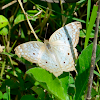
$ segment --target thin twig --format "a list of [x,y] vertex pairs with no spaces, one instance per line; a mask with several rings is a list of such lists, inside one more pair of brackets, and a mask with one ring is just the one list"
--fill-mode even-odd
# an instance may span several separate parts
[[88,85],[88,88],[86,100],[90,100],[91,98],[91,92],[93,79],[93,73],[95,66],[96,52],[97,44],[98,30],[99,25],[100,11],[100,1],[97,3],[99,3],[97,15],[96,23],[95,32],[93,44],[93,48],[91,60],[91,64],[90,73]]
[[12,5],[17,2],[17,0],[13,0],[15,1],[12,1],[9,3],[1,7],[0,10],[2,10]]
[[33,16],[31,16],[26,13],[27,15],[28,16],[32,18],[35,18],[33,17],[37,16],[43,12],[41,9],[40,11]]
[[39,40],[39,39],[34,30],[31,24],[25,11],[22,4],[21,0],[18,0],[18,1],[23,12],[25,16],[29,26],[36,39]]
[[33,17],[37,16],[43,12],[41,9],[38,13],[33,16]]
[[63,2],[64,1],[60,0],[61,11],[62,17],[62,23],[63,21],[62,28],[64,26],[67,20],[67,17],[64,16],[63,3]]
[[[64,3],[74,3],[80,1],[78,0],[61,0],[63,4]],[[42,0],[40,1],[45,1],[51,3],[59,3],[59,0]]]
[[[39,35],[41,35],[43,28],[47,22],[47,21],[49,18],[52,12],[51,9],[48,15],[48,12],[50,8],[48,8],[47,8],[43,21],[40,25],[41,25],[41,30]],[[51,4],[49,2],[48,5],[50,7]]]

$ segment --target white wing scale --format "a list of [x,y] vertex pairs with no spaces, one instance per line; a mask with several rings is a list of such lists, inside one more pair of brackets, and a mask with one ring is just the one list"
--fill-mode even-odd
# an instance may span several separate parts
[[27,60],[33,63],[38,63],[39,66],[49,71],[55,75],[56,76],[58,76],[64,72],[62,71],[61,70],[58,65],[56,61],[55,59],[54,61],[54,57],[53,59],[50,53],[49,54],[46,48],[44,47],[46,47],[42,42],[34,41],[30,41],[32,42],[27,42],[20,45],[15,48],[15,54],[19,55],[18,56],[18,57],[22,57],[21,56],[25,58]]
[[58,40],[60,40],[64,42],[66,44],[70,46],[76,47],[76,45],[77,45],[79,40],[79,36],[80,30],[82,27],[80,22],[74,22],[70,23],[66,25],[65,26],[60,28],[52,34],[49,40],[49,42],[54,42]]
[[20,45],[15,48],[15,54],[19,55],[18,56],[18,57],[22,57],[21,56],[25,58],[27,60],[33,63],[38,63],[39,55],[40,49],[43,45],[44,47],[44,43],[36,41],[30,41],[32,42],[27,42]]
[[60,68],[58,63],[55,58],[54,58],[50,55],[52,55],[49,51],[49,54],[46,48],[45,50],[42,54],[41,58],[38,63],[40,67],[41,67],[54,74],[56,77],[63,73],[63,72]]
[[[69,72],[70,71],[77,70],[75,69],[74,61],[76,59],[78,54],[77,54],[77,51],[76,48],[72,49],[71,47],[68,46],[63,44],[63,45],[60,45],[60,44],[59,45],[52,45],[53,50],[56,57],[56,56],[60,64],[60,68],[62,71]],[[72,50],[71,49],[72,49]]]

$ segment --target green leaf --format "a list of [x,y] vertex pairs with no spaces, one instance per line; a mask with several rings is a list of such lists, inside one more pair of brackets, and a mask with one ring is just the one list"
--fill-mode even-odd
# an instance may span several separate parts
[[0,92],[0,99],[2,99],[3,95],[1,91]]
[[22,27],[21,30],[21,38],[25,38],[25,37]]
[[75,89],[73,87],[69,87],[68,90],[68,94],[70,95],[74,95],[75,93]]
[[92,88],[91,93],[92,98],[96,96],[97,94],[98,96],[98,94],[94,88]]
[[6,26],[7,24],[8,26],[8,19],[2,15],[0,15],[0,29]]
[[[21,22],[26,20],[25,15],[23,14],[18,14],[14,21],[14,24],[17,24]],[[29,15],[28,18],[29,20],[36,21],[36,17],[31,17],[31,15],[34,16],[34,14],[30,14],[32,13],[28,14]],[[32,9],[32,11],[33,11],[33,10]],[[27,10],[27,12],[28,12],[28,11]]]
[[[78,59],[77,63],[77,67],[75,68],[77,68],[78,76],[77,75],[75,83],[76,89],[76,91],[75,100],[80,100],[82,95],[86,89],[88,81],[90,68],[91,60],[92,52],[93,44],[90,44],[89,46],[84,49]],[[96,54],[97,56],[97,58],[100,53],[100,47],[98,44]]]
[[86,35],[84,48],[86,48],[86,47],[88,44],[89,39],[91,31],[92,31],[93,27],[94,24],[96,19],[97,15],[98,6],[94,5],[93,8],[90,20],[89,25],[87,28]]
[[15,24],[17,24],[27,19],[25,18],[24,14],[20,14],[15,18],[14,23]]
[[39,12],[38,10],[27,10],[27,13],[31,16],[33,16]]
[[8,97],[8,99],[6,100],[10,100],[10,86],[9,88],[6,84],[6,90]]
[[38,100],[32,95],[25,95],[19,100]]
[[26,3],[27,1],[28,0],[23,0],[23,3]]
[[94,69],[94,74],[95,74],[100,77],[100,74],[96,71]]
[[37,93],[38,96],[37,100],[38,99],[44,100],[45,98],[45,93],[43,89],[39,87],[35,86],[34,87],[33,85],[32,90]]
[[[80,31],[80,37],[85,38],[86,36],[86,30],[84,29]],[[94,38],[94,30],[92,30],[92,32],[90,34],[89,38]]]
[[[69,73],[64,72],[62,75],[59,76],[59,80],[63,89],[64,89],[64,94],[66,94],[67,95],[67,91],[68,91],[69,85],[72,83],[72,77],[71,76],[69,77]],[[69,79],[70,78],[70,79]]]
[[8,98],[8,94],[6,93],[4,93],[3,98],[5,100],[9,99]]
[[8,79],[4,81],[0,88],[0,90],[4,92],[5,90],[6,92],[6,85],[12,89],[15,88],[16,88],[20,85],[14,80],[12,79]]
[[100,59],[100,52],[97,56],[96,54],[96,64]]
[[45,69],[39,68],[31,68],[33,69],[29,69],[27,72],[27,74],[28,74],[32,77],[36,79],[37,81],[42,82],[46,84],[49,91],[53,94],[59,98],[63,100],[69,100],[67,93],[67,91],[66,93],[63,87],[65,87],[65,84],[64,79],[66,82],[66,84],[69,84],[67,82],[69,82],[69,80],[66,80],[65,79],[62,75],[60,77],[60,81],[59,79],[55,77],[47,71]]
[[88,0],[87,11],[87,17],[86,24],[86,28],[87,30],[89,20],[91,7],[91,0]]
[[0,35],[7,35],[8,33],[8,28],[4,27],[0,29]]
[[17,54],[14,54],[6,52],[5,52],[0,53],[11,57],[12,57],[16,55]]

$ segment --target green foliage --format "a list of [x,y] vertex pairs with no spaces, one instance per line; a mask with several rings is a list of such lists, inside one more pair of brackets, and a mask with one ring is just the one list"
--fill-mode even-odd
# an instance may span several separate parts
[[[36,10],[28,10],[27,13],[29,16],[28,15],[29,20],[35,21],[37,21],[35,20],[39,18],[36,16],[34,18],[34,15],[40,11]],[[14,22],[14,24],[19,24],[21,22],[26,20],[26,19],[23,13],[19,13],[15,19]],[[31,17],[30,18],[30,16],[31,16]],[[32,16],[33,16],[33,17],[32,18]]]
[[25,95],[19,100],[38,100],[32,95]]
[[0,99],[2,99],[3,95],[1,91],[0,92]]
[[8,28],[6,27],[8,24],[8,19],[6,18],[2,15],[0,15],[0,35],[7,35],[8,33]]
[[[66,99],[68,100],[68,94],[65,94],[68,92],[66,91],[68,87],[69,79],[68,77],[70,76],[68,75],[65,77],[59,78],[61,79],[55,78],[52,74],[48,74],[50,73],[48,72],[44,69],[40,68],[33,68],[29,70],[28,69],[27,74],[33,75],[31,76],[34,77],[38,82],[39,80],[41,86],[43,83],[43,86],[45,88],[56,96],[63,100],[67,100]],[[68,81],[65,81],[66,80]],[[42,81],[42,84],[41,83]]]
[[0,29],[0,34],[3,35],[7,35],[8,33],[8,28],[4,27],[5,28]]
[[0,15],[0,29],[6,26],[7,24],[8,26],[8,19],[6,18],[2,15]]
[[[86,97],[87,89],[87,85],[89,74],[93,44],[92,44],[94,36],[94,27],[96,27],[95,22],[97,14],[98,6],[94,4],[96,3],[95,0],[80,0],[79,2],[73,3],[66,3],[62,4],[52,3],[48,3],[38,0],[23,0],[23,6],[26,13],[24,14],[18,2],[13,4],[12,4],[12,0],[1,0],[0,3],[1,8],[0,11],[0,41],[1,45],[0,46],[0,100],[81,100],[85,98]],[[78,21],[82,22],[82,29],[80,32],[80,40],[78,45],[77,46],[77,51],[79,52],[79,56],[76,62],[77,75],[73,72],[69,73],[70,72],[65,72],[58,77],[56,77],[51,73],[39,67],[35,64],[33,64],[27,61],[23,58],[18,58],[14,53],[14,48],[18,45],[27,41],[36,41],[36,39],[32,33],[31,35],[32,32],[27,20],[26,15],[27,15],[30,22],[35,32],[38,37],[37,41],[43,41],[45,37],[45,32],[46,32],[45,28],[47,23],[49,23],[47,38],[49,38],[52,33],[59,28],[64,25],[73,21]],[[96,60],[95,62],[96,68],[94,71],[94,75],[93,86],[91,94],[92,95],[92,99],[97,100],[95,99],[99,100],[100,96],[100,44],[97,45]],[[98,36],[98,43],[100,43],[100,33]],[[6,9],[4,5],[7,5],[9,3],[13,5],[9,6],[5,6],[7,7]],[[6,46],[5,47],[4,51],[2,46]]]
[[88,43],[91,32],[93,28],[93,26],[95,22],[97,15],[98,6],[95,6],[94,4],[92,12],[90,19],[89,25],[87,25],[87,29],[86,34],[85,43],[84,47],[86,48],[86,47]]
[[[85,49],[84,49],[78,59],[77,63],[77,67],[76,67],[78,72],[78,76],[76,78],[75,83],[76,89],[76,93],[75,100],[80,100],[81,97],[84,91],[86,90],[87,86],[88,79],[89,75],[89,71],[91,62],[92,51],[93,45],[91,44]],[[97,58],[100,53],[100,47],[98,44],[97,49]],[[99,55],[99,59],[100,61],[100,57]]]

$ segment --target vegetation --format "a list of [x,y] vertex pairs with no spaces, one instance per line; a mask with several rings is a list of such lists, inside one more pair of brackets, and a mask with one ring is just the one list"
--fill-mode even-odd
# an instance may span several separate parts
[[[92,50],[93,46],[94,30],[96,26],[95,23],[97,15],[98,5],[96,5],[96,1],[94,0],[81,0],[75,3],[48,3],[43,1],[37,0],[23,0],[23,6],[21,7],[18,1],[16,0],[15,1],[9,0],[1,0],[0,3],[1,8],[0,11],[0,66],[0,100],[85,100],[87,93],[87,87],[88,81],[91,62]],[[82,23],[82,29],[80,32],[80,38],[78,46],[77,44],[77,48],[79,55],[79,56],[76,62],[76,69],[78,73],[76,76],[75,72],[68,73],[70,72],[65,72],[57,78],[51,73],[39,67],[35,64],[33,64],[29,62],[23,58],[19,58],[14,52],[14,48],[18,45],[25,42],[30,41],[43,41],[45,36],[46,28],[47,23],[49,23],[48,33],[47,38],[51,37],[50,36],[54,31],[68,23],[72,22],[74,21],[78,21]],[[94,71],[94,77],[92,90],[91,94],[92,98],[92,100],[99,100],[100,96],[100,86],[99,88],[100,82],[100,38],[98,34],[98,42],[96,54],[96,59],[95,63],[96,67]],[[36,35],[35,37],[34,35],[34,30],[35,30]],[[30,21],[31,25],[28,25]],[[33,29],[34,29],[33,31],[31,27],[32,25]],[[7,4],[10,3],[10,5]],[[100,25],[99,28],[100,30]]]

